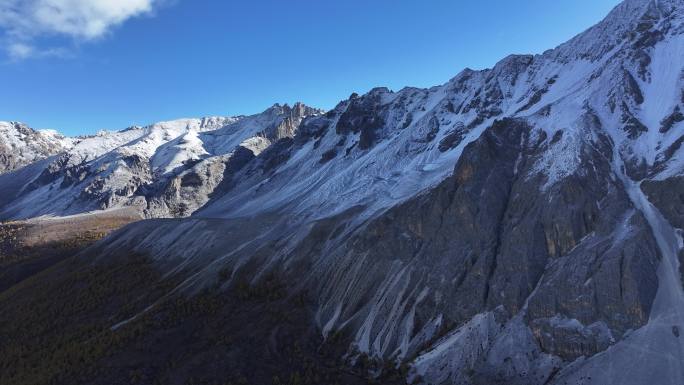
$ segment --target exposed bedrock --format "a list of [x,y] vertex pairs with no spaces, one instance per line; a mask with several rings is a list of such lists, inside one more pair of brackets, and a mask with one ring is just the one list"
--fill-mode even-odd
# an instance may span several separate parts
[[526,319],[542,349],[568,360],[602,351],[621,337],[627,330],[637,328],[647,321],[650,307],[657,288],[656,268],[659,256],[643,218],[632,206],[621,184],[615,180],[610,167],[611,143],[603,137],[582,145],[581,163],[573,175],[555,182],[545,191],[538,189],[546,177],[536,169],[538,161],[553,143],[523,121],[505,120],[496,123],[477,140],[466,148],[451,177],[432,190],[388,211],[354,234],[344,252],[331,254],[337,259],[320,280],[321,306],[321,323],[326,331],[344,327],[356,330],[357,349],[384,357],[409,357],[417,353],[431,339],[468,321],[477,314],[501,307],[508,317],[518,314],[528,302]]
[[680,176],[676,176],[663,180],[649,180],[642,182],[641,187],[649,199],[658,209],[672,225],[680,229],[684,229],[684,177]]

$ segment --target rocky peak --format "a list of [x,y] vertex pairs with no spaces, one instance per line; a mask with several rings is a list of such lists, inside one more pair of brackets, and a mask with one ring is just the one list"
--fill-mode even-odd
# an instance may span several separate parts
[[301,102],[296,102],[291,109],[290,116],[293,118],[302,118],[307,117],[312,115],[316,115],[324,113],[325,111],[321,109],[311,107]]
[[30,163],[41,160],[65,150],[73,145],[73,141],[65,138],[54,131],[46,130],[38,131],[21,122],[0,122],[0,174],[20,168]]
[[291,106],[287,103],[282,104],[278,103],[274,104],[259,115],[266,115],[275,117],[280,116],[289,117],[293,119],[298,119],[313,115],[321,114],[325,111],[323,110],[311,107],[301,102],[297,102]]
[[557,50],[549,51],[548,54],[557,58],[566,60],[579,59],[597,60],[615,48],[633,38],[635,33],[644,28],[644,23],[656,24],[664,20],[671,21],[679,19],[678,25],[681,25],[681,20],[684,9],[684,3],[678,0],[626,0],[615,7],[605,19],[569,41],[559,46]]
[[534,57],[533,55],[510,55],[495,65],[492,72],[498,76],[503,76],[508,77],[517,76],[524,71],[533,63]]
[[8,122],[0,122],[0,132],[3,135],[7,135],[22,136],[24,137],[32,135],[35,135],[39,132],[20,122],[10,121]]

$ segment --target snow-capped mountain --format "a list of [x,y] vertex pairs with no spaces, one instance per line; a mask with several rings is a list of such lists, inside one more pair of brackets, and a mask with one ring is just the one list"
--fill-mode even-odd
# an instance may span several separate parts
[[[60,166],[55,179],[49,171],[21,190],[2,211],[16,217],[48,213],[36,203],[44,196],[63,203],[63,186],[77,185],[86,197],[106,196],[107,208],[121,198],[140,197],[149,216],[171,212],[185,203],[194,214],[186,219],[141,221],[122,229],[84,253],[89,258],[110,263],[130,254],[147,256],[174,284],[170,295],[192,295],[218,289],[230,294],[278,277],[291,296],[303,296],[309,323],[325,339],[343,340],[351,363],[370,357],[379,376],[383,366],[408,365],[407,381],[429,384],[684,384],[684,295],[680,263],[684,258],[684,114],[684,3],[680,0],[626,0],[595,26],[562,45],[540,55],[510,55],[490,70],[464,70],[445,84],[428,89],[406,88],[396,92],[380,87],[340,102],[333,110],[283,124],[243,119],[213,131],[181,129],[145,154],[145,141],[135,140],[86,162],[102,179],[82,179],[80,169]],[[158,316],[160,301],[147,304],[136,315],[113,316],[112,331],[134,326],[147,315]],[[116,175],[131,169],[150,170],[122,194],[101,195],[121,186]],[[269,337],[269,349],[276,345],[278,329],[254,330]],[[211,193],[198,196],[195,190],[182,190],[197,184],[210,187]],[[220,180],[206,181],[206,175],[221,175]],[[155,174],[171,176],[152,181]]]
[[47,130],[36,131],[21,123],[17,122],[0,122],[0,174],[13,171],[26,165],[46,158],[56,154],[69,148],[73,145],[73,139],[66,138],[53,131]]
[[558,142],[537,165],[538,172],[546,174],[545,186],[573,173],[579,159],[580,143],[590,122],[597,118],[606,127],[602,132],[616,142],[630,175],[660,179],[679,173],[684,166],[677,150],[681,142],[682,96],[682,26],[677,24],[680,10],[669,11],[677,3],[633,1],[622,4],[603,22],[556,49],[537,56],[519,55],[507,57],[490,70],[478,71],[466,70],[444,85],[427,89],[407,88],[397,92],[378,87],[362,97],[354,95],[324,116],[307,121],[286,153],[293,157],[277,171],[276,178],[252,173],[240,179],[240,186],[207,208],[203,215],[224,217],[237,216],[272,210],[289,202],[318,216],[335,214],[355,205],[368,204],[373,209],[386,208],[444,180],[450,174],[465,145],[478,138],[496,119],[524,117],[548,137],[556,137]]
[[[27,218],[45,215],[67,215],[126,206],[137,207],[143,216],[154,217],[187,216],[207,201],[208,197],[228,173],[240,168],[243,163],[280,139],[292,136],[303,119],[322,112],[301,104],[291,106],[277,104],[262,113],[251,116],[186,119],[157,123],[147,127],[133,127],[117,132],[101,132],[94,136],[71,138],[64,138],[52,133],[34,133],[33,136],[44,141],[24,139],[30,149],[43,147],[50,150],[32,153],[31,161],[41,161],[2,176],[0,184],[13,193],[4,195],[0,215],[6,218]],[[11,154],[18,153],[27,159],[28,150],[11,150]],[[26,132],[34,132],[25,126],[14,124]],[[53,138],[57,144],[51,146],[44,142]],[[17,148],[10,136],[10,147]]]

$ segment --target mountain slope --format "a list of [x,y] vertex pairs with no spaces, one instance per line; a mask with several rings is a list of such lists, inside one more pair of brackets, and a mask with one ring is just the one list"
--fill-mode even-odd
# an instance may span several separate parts
[[[293,135],[275,135],[281,139],[246,158],[222,178],[205,204],[188,219],[143,221],[123,228],[81,254],[75,263],[80,266],[124,263],[126,256],[142,254],[163,277],[158,280],[170,286],[165,295],[136,305],[136,310],[109,314],[112,330],[125,334],[168,316],[168,303],[211,294],[223,298],[252,293],[279,293],[270,297],[270,309],[292,308],[290,300],[301,304],[307,315],[297,323],[314,327],[322,350],[330,340],[341,346],[347,364],[375,377],[397,366],[407,381],[431,384],[684,384],[684,341],[679,337],[684,324],[684,296],[679,261],[684,258],[682,235],[684,119],[678,117],[684,105],[684,4],[678,0],[627,0],[615,8],[601,23],[555,49],[536,56],[510,56],[486,71],[465,70],[442,86],[425,89],[408,88],[395,92],[379,87],[362,96],[355,94],[327,113],[303,120]],[[256,323],[249,332],[257,339],[274,335],[267,349],[277,355],[281,328]],[[168,337],[167,343],[181,350],[185,340],[165,324],[145,335],[149,339]],[[173,153],[197,148],[194,133],[170,145]],[[167,373],[157,362],[139,363],[154,373]],[[217,368],[206,363],[182,363],[192,368]],[[249,314],[258,320],[270,311],[261,309]],[[158,165],[177,164],[169,154]],[[126,345],[123,353],[135,351],[134,345]]]

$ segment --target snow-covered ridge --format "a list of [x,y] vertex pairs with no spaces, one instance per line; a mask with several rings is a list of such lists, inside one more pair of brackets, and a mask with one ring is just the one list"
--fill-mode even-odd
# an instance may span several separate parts
[[34,130],[24,124],[17,122],[4,122],[0,121],[0,174],[20,168],[30,163],[37,161],[66,150],[72,147],[75,140],[71,138],[67,138],[52,130]]
[[[12,196],[5,196],[0,203],[0,216],[12,218],[23,218],[44,215],[68,215],[90,210],[132,205],[140,208],[143,216],[167,216],[188,215],[203,203],[222,179],[224,169],[235,151],[241,148],[253,156],[280,139],[292,136],[303,119],[323,112],[298,103],[293,106],[276,104],[262,113],[250,116],[222,117],[210,117],[198,119],[182,119],[157,123],[144,127],[133,127],[119,131],[102,131],[95,135],[67,138],[53,132],[35,131],[21,124],[0,123],[0,144],[9,148],[5,152],[11,156],[21,156],[22,161],[12,163],[17,171],[3,176],[0,183],[16,193]],[[168,207],[170,201],[182,207],[173,209]],[[158,201],[154,201],[156,195],[167,195]],[[194,203],[183,202],[189,196]],[[181,192],[187,186],[191,191]]]
[[[81,186],[78,195],[91,200],[93,194],[104,201],[99,205],[141,203],[140,196],[147,196],[147,210],[157,211],[148,197],[170,186],[176,201],[192,197],[181,192],[188,182],[208,179],[189,175],[206,175],[221,171],[238,146],[259,157],[229,183],[230,192],[220,191],[200,215],[215,217],[236,217],[293,206],[296,213],[317,216],[331,215],[357,205],[369,206],[369,212],[386,209],[442,181],[450,174],[463,149],[495,120],[510,117],[527,118],[549,138],[559,137],[548,156],[540,160],[537,169],[548,177],[545,188],[574,173],[578,163],[578,148],[594,119],[600,122],[609,136],[619,144],[631,174],[650,173],[655,179],[680,174],[684,164],[681,152],[682,96],[682,12],[677,1],[628,0],[617,6],[605,20],[557,48],[540,55],[513,55],[504,59],[491,69],[480,71],[465,70],[445,84],[428,89],[406,88],[396,92],[380,87],[362,96],[355,95],[324,115],[305,110],[305,106],[275,106],[261,114],[248,117],[189,119],[166,122],[75,140],[61,162],[73,172],[87,163],[89,171],[81,170],[76,174],[97,172],[100,179],[93,185]],[[32,210],[21,215],[74,213],[81,206],[66,202],[55,209]],[[277,140],[294,137],[294,142],[270,149]],[[299,132],[295,132],[303,117],[313,115]],[[18,215],[24,203],[15,203],[10,211]],[[158,180],[180,180],[160,187]],[[34,188],[25,190],[23,194],[43,194]],[[132,167],[138,180],[128,183]],[[279,166],[275,174],[263,170],[273,169],[273,162]],[[101,195],[103,189],[112,193],[106,198]],[[212,185],[224,180],[211,177]],[[178,208],[184,214],[194,211]]]
[[396,92],[381,87],[342,102],[327,114],[307,121],[293,146],[286,151],[288,159],[275,175],[262,176],[256,172],[246,173],[234,190],[213,202],[198,215],[214,217],[236,217],[293,206],[297,213],[321,216],[332,215],[357,205],[368,205],[371,212],[390,207],[440,182],[450,174],[462,150],[495,120],[512,117],[528,119],[547,138],[557,138],[547,155],[538,161],[537,170],[547,178],[546,188],[574,173],[579,165],[580,146],[598,127],[619,145],[632,175],[647,174],[655,178],[682,174],[684,170],[684,156],[678,146],[681,142],[684,105],[684,29],[681,3],[674,1],[630,0],[617,6],[605,20],[557,48],[538,55],[511,55],[490,69],[480,71],[464,70],[446,84],[428,89],[406,88]]

